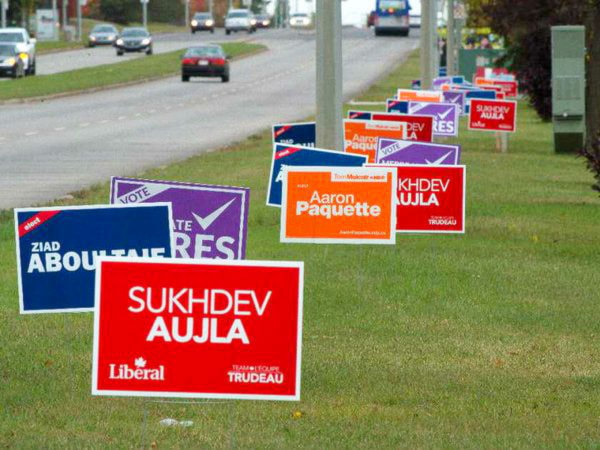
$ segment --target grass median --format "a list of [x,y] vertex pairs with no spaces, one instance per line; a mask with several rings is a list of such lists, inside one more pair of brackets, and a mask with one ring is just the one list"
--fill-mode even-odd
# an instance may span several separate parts
[[[264,206],[271,151],[269,131],[223,150],[143,173],[142,177],[247,186],[251,188],[248,258],[306,261],[302,399],[300,403],[236,402],[221,404],[157,404],[138,399],[91,398],[90,393],[92,314],[19,316],[16,277],[12,213],[0,214],[0,388],[0,446],[20,448],[98,447],[209,448],[406,448],[419,447],[482,448],[560,448],[596,447],[600,441],[600,346],[600,297],[598,281],[600,207],[582,160],[552,153],[551,125],[541,122],[529,107],[520,104],[518,130],[506,155],[494,152],[494,135],[461,130],[468,189],[467,230],[464,236],[400,235],[395,246],[284,245],[279,243],[279,210]],[[418,72],[418,59],[414,56],[360,99],[383,101],[399,86],[407,87]],[[71,203],[107,203],[107,182],[76,194]],[[157,421],[166,417],[195,421],[191,428],[164,428]]]
[[[175,75],[180,72],[180,58],[184,51],[180,50],[167,53],[145,56],[136,59],[49,75],[42,75],[13,80],[0,84],[0,101],[42,97],[108,87],[121,84],[136,82]],[[259,44],[240,42],[233,42],[221,44],[226,53],[233,58],[251,54],[265,49],[266,47]]]

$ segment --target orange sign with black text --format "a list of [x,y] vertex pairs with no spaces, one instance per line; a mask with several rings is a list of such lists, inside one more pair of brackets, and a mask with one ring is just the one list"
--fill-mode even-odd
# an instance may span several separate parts
[[407,125],[403,122],[391,121],[357,120],[352,120],[348,119],[344,121],[344,152],[366,156],[370,164],[376,161],[377,146],[378,138],[384,138],[397,139],[401,140],[406,138]]
[[396,169],[385,167],[295,167],[289,166],[284,169],[283,196],[281,219],[281,242],[297,243],[340,243],[363,244],[394,244],[396,224],[395,200],[397,184]]

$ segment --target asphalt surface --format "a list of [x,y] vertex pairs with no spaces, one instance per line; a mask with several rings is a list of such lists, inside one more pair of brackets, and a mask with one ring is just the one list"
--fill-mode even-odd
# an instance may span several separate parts
[[[39,204],[55,199],[98,182],[107,182],[112,175],[133,175],[143,170],[228,145],[277,123],[302,119],[315,113],[315,36],[307,32],[277,31],[257,36],[257,41],[268,45],[269,51],[232,63],[230,83],[226,84],[217,79],[194,79],[189,83],[182,83],[179,77],[118,89],[34,103],[0,106],[0,209]],[[417,38],[374,38],[371,32],[359,30],[344,30],[344,91],[346,98],[351,98],[389,70],[418,45]]]
[[[38,74],[43,75],[51,74],[99,65],[110,64],[133,59],[146,57],[145,53],[127,53],[120,57],[116,57],[116,50],[111,46],[98,46],[93,48],[84,48],[76,50],[39,55],[36,62],[36,70]],[[194,36],[190,33],[168,34],[161,34],[153,37],[153,53],[158,54],[183,49],[191,45],[210,42],[226,42],[237,40],[251,41],[262,38],[266,34],[279,34],[280,30],[261,30],[255,34],[235,33],[227,36],[222,29],[217,29],[214,34],[207,32],[197,32]]]

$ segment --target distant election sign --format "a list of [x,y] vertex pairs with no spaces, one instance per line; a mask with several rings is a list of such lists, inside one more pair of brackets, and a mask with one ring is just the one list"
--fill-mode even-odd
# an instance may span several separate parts
[[172,203],[174,235],[174,256],[182,258],[241,259],[245,257],[250,189],[244,188],[166,181],[159,181],[125,178],[113,178],[111,184],[111,204],[125,204],[167,202]]
[[397,166],[398,179],[396,228],[398,232],[457,233],[464,233],[465,221],[465,180],[465,166],[416,166]]
[[454,103],[442,103],[414,102],[409,102],[409,110],[410,114],[430,115],[434,117],[434,131],[433,133],[435,137],[449,137],[458,135],[459,121],[459,106]]
[[406,123],[394,121],[360,120],[354,120],[346,119],[344,122],[344,150],[348,153],[366,156],[371,163],[375,162],[377,147],[377,138],[384,137],[394,139],[405,139],[406,135]]
[[207,260],[106,258],[101,260],[96,275],[97,293],[97,307],[94,319],[94,336],[92,382],[92,395],[273,400],[300,400],[302,321],[303,263],[289,262],[227,261]]
[[307,122],[305,123],[293,123],[273,125],[273,142],[277,143],[307,147],[316,147],[316,122]]
[[379,139],[377,157],[377,163],[399,165],[412,164],[437,166],[444,165],[456,165],[460,164],[460,145],[446,145],[434,143],[419,142],[384,139]]
[[15,209],[15,227],[20,306],[20,313],[76,312],[92,311],[94,307],[94,274],[97,258],[106,255],[129,257],[141,256],[148,257],[170,257],[172,253],[171,205],[166,203],[121,206],[113,205],[81,206]]
[[469,116],[469,130],[482,130],[491,131],[516,132],[516,124],[517,102],[513,101],[483,100],[473,99],[471,102],[471,108]]
[[407,114],[408,112],[409,101],[402,101],[394,99],[387,99],[386,102],[386,111],[392,113],[398,113]]
[[459,109],[459,115],[466,115],[465,107],[466,99],[466,91],[457,91],[449,90],[442,92],[443,96],[443,103],[453,103],[458,105]]
[[349,111],[348,112],[348,119],[359,120],[371,120],[372,114],[372,112],[366,111],[357,111],[351,110]]
[[403,101],[430,102],[442,102],[442,96],[441,92],[437,91],[429,90],[419,90],[399,89],[397,93],[397,99]]
[[284,172],[284,186],[281,218],[280,241],[290,243],[340,243],[363,244],[395,244],[395,206],[396,178],[394,168],[374,167],[351,168],[329,167],[287,167]]
[[433,129],[434,117],[431,115],[424,115],[393,113],[369,112],[365,112],[362,116],[355,115],[355,120],[367,120],[388,121],[403,122],[406,126],[406,135],[405,139],[409,140],[429,142],[433,141]]
[[282,185],[283,175],[283,167],[288,166],[361,166],[367,161],[366,156],[356,155],[337,151],[295,146],[281,145],[277,144],[274,148],[274,152],[272,161],[267,198],[267,205],[272,206],[281,206]]

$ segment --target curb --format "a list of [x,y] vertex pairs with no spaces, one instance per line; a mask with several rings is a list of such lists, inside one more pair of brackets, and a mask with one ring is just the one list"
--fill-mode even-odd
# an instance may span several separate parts
[[[0,101],[0,105],[8,105],[25,104],[43,102],[51,100],[74,96],[88,94],[127,87],[135,85],[143,84],[168,78],[175,76],[180,72],[178,70],[171,73],[158,76],[140,79],[127,82],[112,84],[104,86],[53,94],[44,96],[21,98]],[[237,56],[231,59],[233,61],[237,61],[260,54],[269,50],[267,47],[258,49],[242,55]]]

